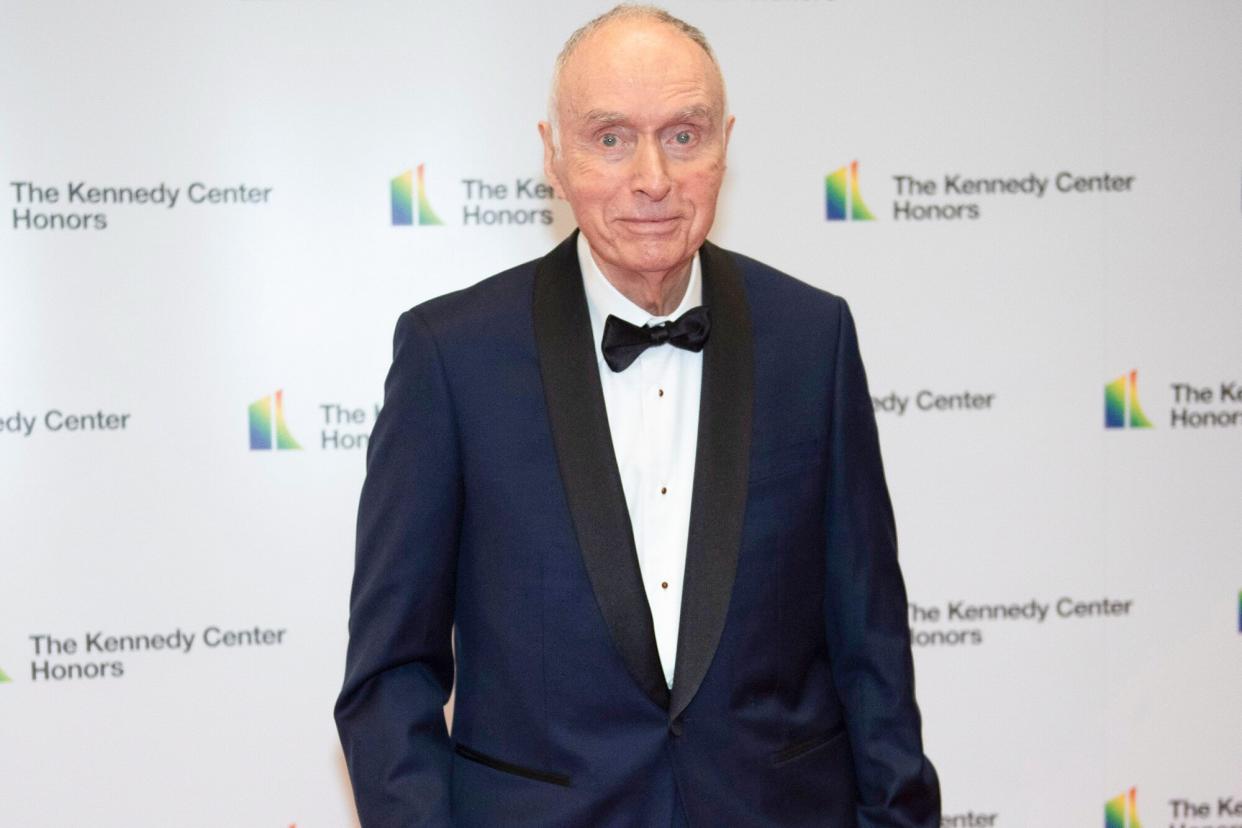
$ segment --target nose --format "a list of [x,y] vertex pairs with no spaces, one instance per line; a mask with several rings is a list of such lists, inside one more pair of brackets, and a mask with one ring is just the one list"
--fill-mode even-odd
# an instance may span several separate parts
[[645,138],[639,142],[633,161],[632,188],[634,192],[641,192],[653,201],[660,201],[668,195],[672,184],[667,167],[667,160],[657,139]]

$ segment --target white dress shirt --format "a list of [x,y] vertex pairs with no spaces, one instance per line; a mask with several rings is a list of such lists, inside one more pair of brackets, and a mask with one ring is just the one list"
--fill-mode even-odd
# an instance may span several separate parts
[[614,373],[604,360],[601,345],[607,316],[612,315],[638,326],[674,320],[702,302],[701,264],[696,253],[686,292],[679,306],[668,316],[654,316],[628,299],[609,282],[597,265],[584,235],[579,234],[577,247],[594,337],[598,366],[612,440],[635,541],[640,570],[652,616],[658,652],[668,686],[672,686],[679,626],[697,442],[703,355],[664,344],[648,348],[624,371]]

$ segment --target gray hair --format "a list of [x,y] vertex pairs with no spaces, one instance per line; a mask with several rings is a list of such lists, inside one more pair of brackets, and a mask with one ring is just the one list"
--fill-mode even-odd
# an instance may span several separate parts
[[722,97],[724,93],[723,75],[715,55],[706,37],[700,29],[658,7],[651,5],[622,3],[586,23],[570,35],[556,59],[553,70],[547,117],[551,127],[554,148],[559,150],[558,101],[559,86],[563,69],[571,56],[581,42],[596,31],[611,22],[629,20],[645,20],[664,24],[672,27],[698,45],[707,55],[721,80]]

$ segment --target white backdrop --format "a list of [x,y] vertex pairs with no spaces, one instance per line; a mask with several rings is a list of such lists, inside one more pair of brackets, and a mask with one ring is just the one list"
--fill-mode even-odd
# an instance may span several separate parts
[[[541,197],[538,135],[552,59],[569,32],[606,6],[594,3],[2,2],[0,32],[0,825],[343,827],[356,822],[330,711],[342,677],[354,515],[366,444],[401,309],[543,253],[573,228],[566,205]],[[1242,4],[1236,0],[997,2],[702,0],[669,7],[705,30],[721,57],[737,122],[715,240],[848,298],[859,322],[901,534],[927,748],[943,779],[946,825],[955,826],[1242,826],[1242,507]],[[390,180],[401,175],[422,165],[425,198],[441,225],[393,225]],[[875,220],[827,220],[825,178],[857,160],[857,193]],[[299,449],[252,449],[250,406],[280,392],[283,428]],[[1134,371],[1137,394],[1121,394],[1121,420],[1139,407],[1152,427],[1105,428],[1105,386]],[[1134,788],[1136,808],[1104,806]]]

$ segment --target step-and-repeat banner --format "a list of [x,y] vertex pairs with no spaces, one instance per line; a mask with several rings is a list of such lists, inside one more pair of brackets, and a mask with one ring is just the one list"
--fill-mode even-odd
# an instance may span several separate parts
[[[538,134],[552,61],[567,34],[605,7],[593,3],[5,2],[0,27],[0,825],[347,827],[357,820],[330,711],[342,677],[356,502],[399,312],[545,252],[573,228],[572,215],[543,182]],[[1242,827],[1242,1],[1007,1],[700,0],[670,7],[705,30],[719,54],[737,121],[715,240],[848,298],[858,321],[899,524],[927,749],[943,778],[946,827]]]

